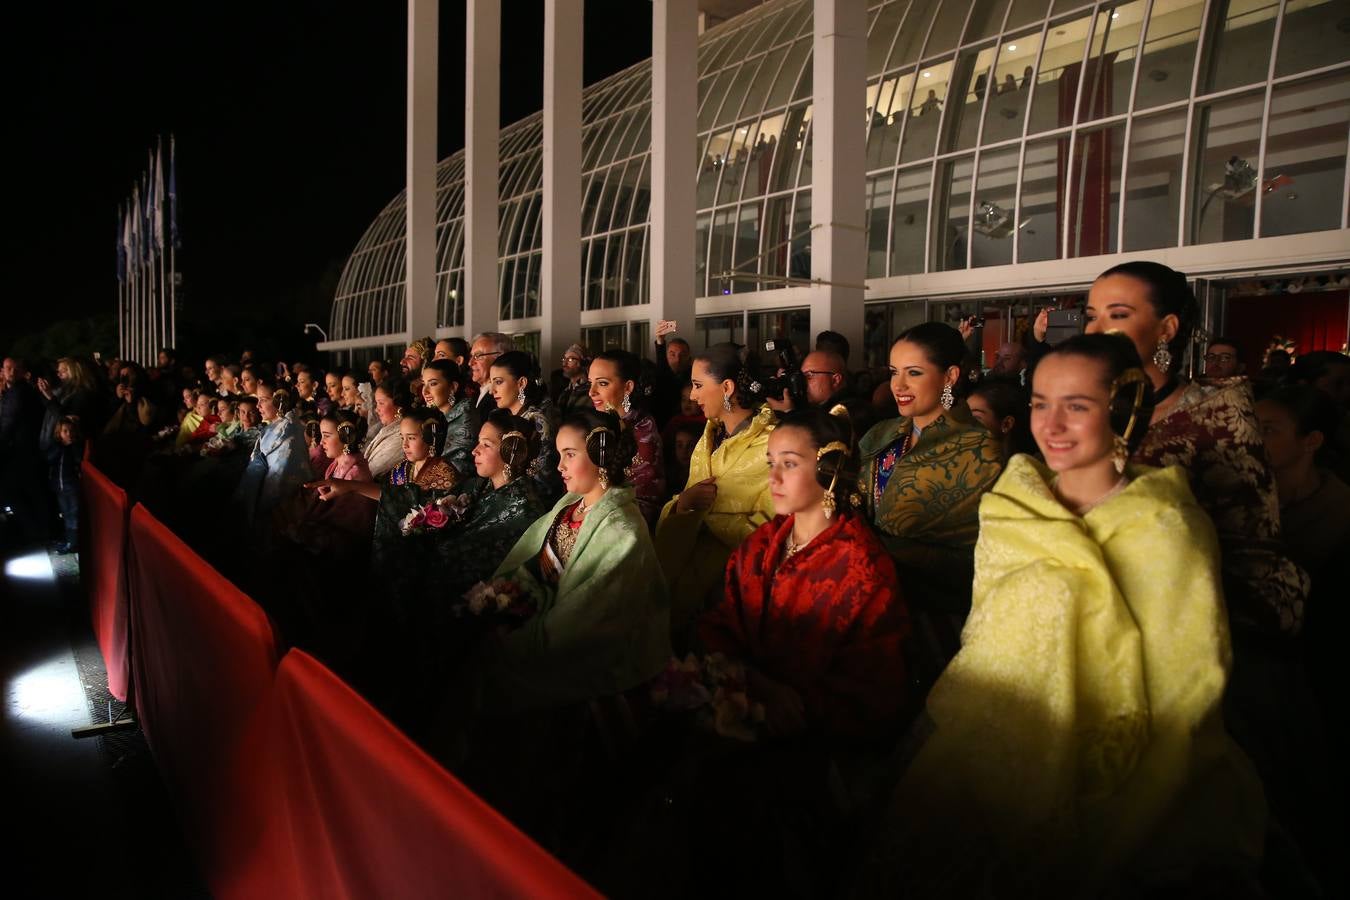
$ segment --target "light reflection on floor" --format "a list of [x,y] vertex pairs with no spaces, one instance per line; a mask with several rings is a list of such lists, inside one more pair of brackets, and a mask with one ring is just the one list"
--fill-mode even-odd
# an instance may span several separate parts
[[22,556],[14,557],[6,561],[4,569],[6,577],[27,580],[45,580],[49,582],[54,582],[55,577],[48,554],[44,552],[35,552]]
[[72,655],[68,651],[53,656],[44,662],[17,675],[7,684],[6,709],[9,715],[33,722],[65,727],[78,726],[89,719],[88,702]]

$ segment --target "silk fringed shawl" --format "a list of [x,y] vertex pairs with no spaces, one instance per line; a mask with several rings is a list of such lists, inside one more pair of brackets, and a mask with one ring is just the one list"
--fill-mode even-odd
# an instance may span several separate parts
[[885,452],[912,431],[912,421],[906,417],[879,422],[858,442],[862,462],[858,489],[865,514],[876,528],[883,544],[895,559],[902,578],[914,588],[911,598],[926,607],[964,613],[968,600],[972,551],[978,531],[978,510],[981,496],[992,486],[1003,468],[998,443],[986,430],[958,420],[947,412],[923,429],[917,442],[897,461],[878,502],[874,493],[878,467]]
[[906,700],[906,668],[901,646],[910,624],[891,560],[864,521],[854,513],[839,513],[828,527],[790,558],[783,559],[794,517],[780,516],[760,527],[734,552],[727,567],[725,595],[721,603],[698,620],[698,635],[705,649],[742,660],[771,679],[792,686],[802,698],[810,727],[831,737],[862,738],[888,733],[899,724],[899,713]]
[[928,711],[934,730],[897,789],[879,882],[914,897],[990,892],[1000,896],[1092,896],[1123,877],[1147,884],[1174,883],[1202,864],[1249,871],[1260,857],[1265,811],[1258,780],[1223,728],[1220,708],[1231,656],[1214,527],[1192,497],[1184,470],[1130,467],[1127,488],[1079,518],[1054,500],[1047,468],[1019,454],[981,504],[972,611],[962,635],[962,648],[928,696]]
[[612,488],[588,511],[556,587],[538,576],[535,562],[560,511],[580,499],[576,494],[564,494],[551,511],[538,518],[518,540],[493,577],[513,580],[538,601],[537,612],[503,639],[500,650],[481,673],[479,702],[483,711],[493,716],[561,706],[626,691],[657,675],[669,660],[669,597],[645,523],[635,503],[633,488]]
[[739,433],[727,437],[713,450],[713,438],[721,423],[710,419],[693,452],[686,487],[713,477],[718,491],[710,509],[676,513],[678,497],[668,502],[662,511],[656,534],[656,545],[662,571],[670,585],[672,601],[672,634],[679,639],[687,633],[696,617],[721,590],[727,562],[733,550],[774,515],[768,487],[767,442],[776,422],[775,413],[765,405]]

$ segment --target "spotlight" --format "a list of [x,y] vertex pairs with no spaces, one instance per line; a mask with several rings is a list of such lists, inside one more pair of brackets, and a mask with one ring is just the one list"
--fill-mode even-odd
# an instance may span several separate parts
[[54,581],[54,575],[48,555],[43,552],[39,552],[13,558],[7,561],[5,565],[5,575],[11,578],[27,580],[43,580]]

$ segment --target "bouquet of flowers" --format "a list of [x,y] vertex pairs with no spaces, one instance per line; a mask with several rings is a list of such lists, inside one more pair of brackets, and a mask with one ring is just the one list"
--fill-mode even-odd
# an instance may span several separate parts
[[757,740],[758,730],[766,718],[763,704],[749,699],[745,664],[728,658],[723,653],[713,653],[700,657],[690,652],[683,660],[672,657],[664,671],[655,678],[651,685],[651,698],[655,707],[694,713],[698,725],[725,737],[748,742]]
[[461,522],[467,514],[470,503],[469,494],[449,495],[426,503],[418,507],[412,507],[399,524],[401,533],[405,536],[430,533],[441,529],[452,523]]
[[515,628],[532,616],[535,611],[535,601],[517,582],[502,578],[477,583],[466,592],[462,600],[453,607],[456,616],[470,615],[485,620],[494,620],[499,624]]

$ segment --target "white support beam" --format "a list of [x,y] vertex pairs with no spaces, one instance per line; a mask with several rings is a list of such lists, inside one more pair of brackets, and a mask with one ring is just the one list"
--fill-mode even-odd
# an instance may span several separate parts
[[652,26],[652,93],[649,297],[652,335],[660,320],[675,320],[686,339],[695,334],[694,240],[695,218],[696,142],[698,15],[696,5],[685,0],[654,0]]
[[499,330],[498,283],[498,165],[499,161],[501,9],[500,0],[469,0],[466,4],[465,109],[464,277],[462,291],[464,315],[463,334],[469,338],[478,333]]
[[813,288],[810,312],[812,335],[827,329],[844,334],[854,351],[850,363],[856,366],[861,359],[864,333],[863,287],[866,274],[865,213],[865,180],[866,0],[814,0],[813,71],[813,117],[811,277],[822,282]]
[[542,331],[540,345],[544,373],[579,336],[581,297],[580,247],[581,159],[581,106],[584,0],[545,0],[543,112],[543,232],[541,292]]
[[437,302],[435,286],[436,242],[436,198],[438,67],[438,0],[408,0],[407,73],[407,149],[405,295],[407,337],[410,341],[433,334],[437,323]]

